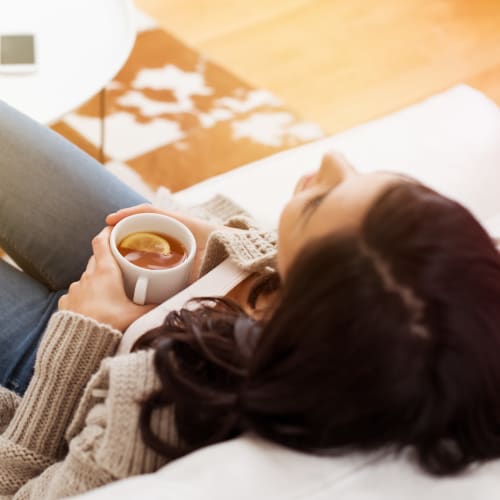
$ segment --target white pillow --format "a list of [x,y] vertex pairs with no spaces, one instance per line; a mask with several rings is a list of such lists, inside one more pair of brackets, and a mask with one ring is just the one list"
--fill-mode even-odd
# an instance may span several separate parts
[[[268,226],[275,226],[280,209],[300,175],[317,167],[323,152],[333,146],[345,153],[354,164],[362,169],[394,169],[414,175],[443,192],[458,198],[484,220],[500,212],[500,197],[495,196],[500,174],[500,112],[496,105],[480,93],[462,84],[400,112],[327,139],[273,156],[209,180],[177,194],[178,199],[187,204],[199,203],[220,192],[233,198]],[[126,500],[139,498],[189,500],[195,499],[232,500],[236,499],[381,500],[441,500],[448,497],[457,500],[491,500],[500,498],[500,459],[457,478],[438,480],[425,474],[404,456],[399,459],[381,454],[354,454],[332,458],[324,458],[300,454],[250,436],[245,436],[231,441],[203,449],[165,467],[155,474],[118,482],[80,497],[95,500],[118,498]],[[146,329],[148,320],[155,326],[165,313],[156,308],[140,321]]]

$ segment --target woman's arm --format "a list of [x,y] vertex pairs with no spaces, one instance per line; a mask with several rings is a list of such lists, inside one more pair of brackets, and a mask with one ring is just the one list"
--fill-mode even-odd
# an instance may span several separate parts
[[44,334],[37,356],[34,375],[24,396],[7,428],[0,437],[0,494],[12,494],[31,478],[38,475],[49,466],[66,455],[67,449],[64,435],[89,378],[98,368],[103,358],[114,354],[123,330],[140,315],[148,311],[151,306],[139,306],[131,302],[125,294],[120,270],[109,250],[109,228],[105,228],[92,242],[94,253],[79,281],[72,284],[67,294],[60,298],[59,307],[60,311],[52,317]]
[[[10,496],[13,500],[22,499],[34,499],[54,500],[84,492],[130,476],[156,471],[167,463],[167,459],[159,455],[143,443],[139,425],[140,403],[149,393],[158,389],[159,381],[155,374],[153,363],[154,351],[142,351],[129,355],[106,359],[102,364],[100,370],[92,377],[73,420],[67,432],[67,437],[70,441],[68,453],[64,460],[53,464]],[[154,415],[155,428],[165,440],[177,446],[178,440],[171,408],[165,408]]]
[[89,318],[69,312],[57,312],[50,320],[39,349],[33,378],[12,419],[0,438],[0,495],[12,496],[27,482],[66,454],[65,433],[83,393],[84,388],[90,377],[98,368],[103,358],[114,353],[122,334],[108,325],[101,324]]

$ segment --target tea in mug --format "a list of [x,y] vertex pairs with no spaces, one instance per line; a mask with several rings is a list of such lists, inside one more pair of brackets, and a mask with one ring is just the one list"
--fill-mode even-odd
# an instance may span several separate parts
[[147,269],[156,270],[161,270],[177,266],[185,260],[187,256],[187,252],[183,245],[176,239],[170,236],[161,233],[145,232],[136,232],[124,237],[117,246],[118,250],[123,257],[133,264]]

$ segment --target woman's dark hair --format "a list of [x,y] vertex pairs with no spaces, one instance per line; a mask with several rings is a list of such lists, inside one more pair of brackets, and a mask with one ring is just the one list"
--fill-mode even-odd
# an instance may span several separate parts
[[[500,258],[491,239],[471,214],[459,204],[415,183],[401,182],[386,189],[369,210],[360,227],[327,237],[310,244],[296,260],[283,281],[278,304],[267,321],[255,321],[228,299],[199,299],[194,305],[168,315],[163,326],[148,333],[139,346],[155,348],[155,366],[163,387],[143,403],[140,423],[145,443],[172,459],[199,448],[250,431],[285,446],[305,451],[322,452],[338,449],[372,450],[386,446],[398,451],[410,446],[424,470],[437,475],[456,473],[472,463],[500,456]],[[182,446],[173,447],[161,441],[151,428],[151,417],[156,408],[172,405]]]

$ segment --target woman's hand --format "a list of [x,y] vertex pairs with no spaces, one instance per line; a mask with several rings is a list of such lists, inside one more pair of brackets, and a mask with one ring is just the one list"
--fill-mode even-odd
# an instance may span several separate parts
[[106,217],[106,223],[112,226],[116,224],[125,217],[135,214],[144,213],[156,213],[169,216],[184,224],[193,234],[195,238],[197,246],[197,252],[194,263],[193,270],[190,282],[198,277],[201,265],[205,252],[206,247],[210,234],[215,230],[224,226],[214,224],[195,217],[187,216],[177,212],[172,212],[154,207],[150,204],[139,205],[123,209],[111,214]]
[[81,314],[110,325],[114,328],[123,332],[132,322],[152,309],[154,305],[141,306],[134,303],[126,296],[123,284],[122,273],[111,252],[109,242],[111,228],[106,226],[92,241],[93,255],[89,260],[87,267],[79,281],[72,283],[68,289],[68,293],[59,299],[59,310],[66,310]]

